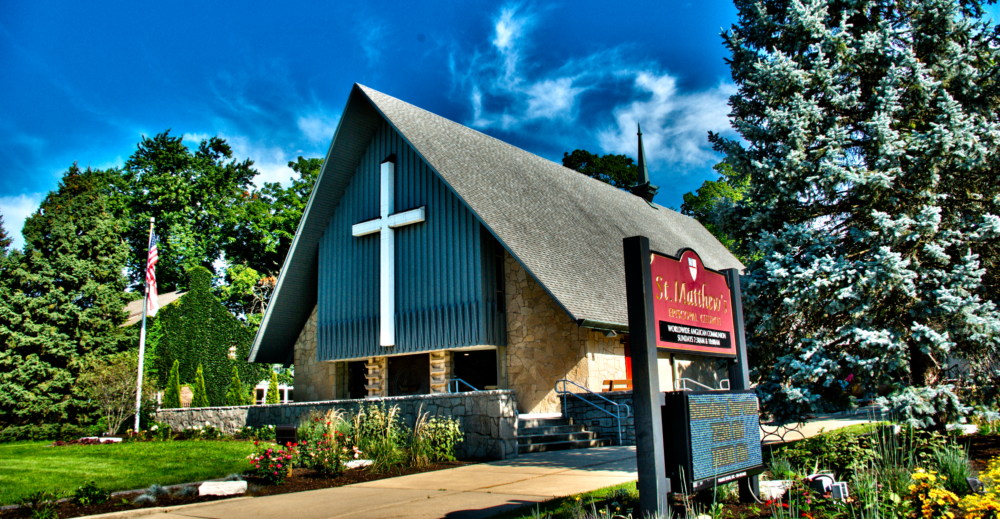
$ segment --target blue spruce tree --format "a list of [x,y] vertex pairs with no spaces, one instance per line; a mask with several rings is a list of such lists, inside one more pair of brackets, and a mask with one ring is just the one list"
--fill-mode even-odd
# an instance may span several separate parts
[[943,372],[952,358],[973,362],[997,355],[1000,318],[997,308],[997,246],[1000,235],[1000,118],[999,31],[984,20],[979,0],[817,0],[804,2],[736,0],[740,21],[722,36],[733,55],[729,61],[739,92],[731,98],[732,124],[743,140],[709,137],[749,189],[743,200],[719,209],[750,262],[744,281],[748,341],[764,407],[781,419],[848,407],[858,398],[884,397],[912,423],[936,427],[966,411]]

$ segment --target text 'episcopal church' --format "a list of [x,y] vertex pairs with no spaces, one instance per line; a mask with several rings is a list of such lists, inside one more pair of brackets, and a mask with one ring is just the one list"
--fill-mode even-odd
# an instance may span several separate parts
[[[251,362],[295,364],[295,397],[300,402],[492,389],[513,389],[521,414],[559,411],[553,384],[563,378],[598,392],[606,380],[631,379],[622,244],[623,237],[645,235],[652,249],[670,255],[694,247],[709,269],[744,268],[699,222],[653,203],[640,140],[639,165],[647,183],[629,193],[361,85],[354,85],[250,354]],[[678,376],[713,384],[716,373],[709,361],[661,352],[661,388],[672,388]]]

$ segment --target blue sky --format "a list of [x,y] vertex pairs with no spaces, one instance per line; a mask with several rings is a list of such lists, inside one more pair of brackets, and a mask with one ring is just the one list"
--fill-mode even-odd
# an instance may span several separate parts
[[217,134],[227,139],[239,158],[251,158],[261,173],[256,182],[287,180],[292,173],[285,164],[298,156],[319,157],[325,153],[353,82],[361,83],[555,161],[576,148],[635,156],[635,122],[642,123],[653,182],[662,186],[656,202],[679,207],[682,195],[714,176],[711,167],[718,159],[707,143],[706,131],[729,132],[727,98],[734,90],[719,33],[735,21],[735,9],[729,1],[662,1],[643,3],[588,1],[553,3],[395,2],[209,2],[44,2],[6,0],[0,6],[0,206],[7,229],[21,246],[20,230],[24,220],[72,163],[100,168],[120,166],[141,139],[169,128],[193,141]]

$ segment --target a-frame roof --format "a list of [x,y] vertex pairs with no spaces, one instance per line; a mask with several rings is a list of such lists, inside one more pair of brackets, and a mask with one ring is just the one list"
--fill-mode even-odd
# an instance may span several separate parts
[[382,120],[390,124],[574,320],[591,326],[627,330],[622,243],[623,237],[647,235],[652,249],[672,255],[686,248],[695,248],[709,269],[743,268],[742,264],[696,220],[660,206],[650,206],[645,200],[543,158],[369,88],[355,84],[286,259],[250,355],[250,361],[278,363],[290,361],[294,343],[317,301],[318,244],[334,211]]

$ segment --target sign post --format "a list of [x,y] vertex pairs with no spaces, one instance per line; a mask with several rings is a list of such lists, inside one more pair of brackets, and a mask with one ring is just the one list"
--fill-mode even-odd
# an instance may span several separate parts
[[667,494],[672,490],[666,476],[662,422],[663,393],[660,392],[655,329],[653,285],[649,267],[651,256],[648,238],[641,236],[623,238],[624,266],[626,281],[626,296],[631,345],[633,384],[633,408],[636,436],[637,463],[640,517],[652,516],[667,517]]
[[[697,253],[690,249],[682,250],[677,258],[650,251],[648,237],[637,236],[623,239],[629,327],[632,353],[633,392],[637,448],[638,486],[641,514],[665,512],[667,493],[683,488],[689,491],[739,479],[741,501],[750,502],[758,494],[756,474],[763,470],[759,437],[758,401],[749,384],[738,272],[734,269],[720,272],[706,268]],[[664,351],[727,358],[729,367],[730,391],[678,392],[660,393],[657,360],[657,351]]]

